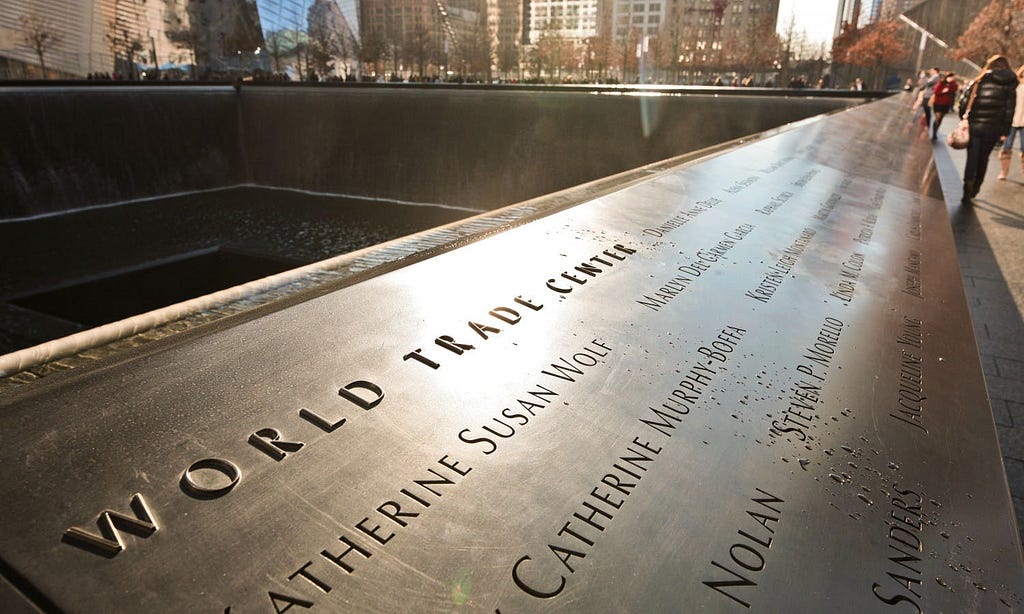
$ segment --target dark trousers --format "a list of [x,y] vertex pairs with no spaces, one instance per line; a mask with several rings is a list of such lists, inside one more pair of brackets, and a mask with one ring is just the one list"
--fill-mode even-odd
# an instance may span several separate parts
[[973,181],[976,189],[980,187],[984,179],[987,169],[989,158],[993,149],[998,142],[1001,135],[997,128],[986,126],[976,127],[971,125],[970,132],[970,139],[967,150],[967,157],[964,172],[964,181]]

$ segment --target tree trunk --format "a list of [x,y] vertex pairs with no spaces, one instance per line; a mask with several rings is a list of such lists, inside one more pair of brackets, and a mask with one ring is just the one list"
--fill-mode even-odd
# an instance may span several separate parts
[[37,53],[40,63],[42,79],[48,79],[48,77],[44,58],[44,54],[41,49],[37,49]]

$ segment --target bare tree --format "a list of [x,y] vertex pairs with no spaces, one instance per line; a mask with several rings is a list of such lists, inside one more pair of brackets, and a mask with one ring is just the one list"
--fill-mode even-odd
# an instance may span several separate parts
[[779,85],[784,86],[790,82],[791,65],[794,58],[799,56],[800,49],[803,45],[802,37],[802,33],[798,33],[796,27],[796,18],[795,13],[791,13],[789,19],[781,33],[780,53],[779,56],[780,70]]
[[680,28],[681,40],[678,55],[675,59],[678,68],[686,71],[688,84],[696,83],[697,73],[706,66],[708,57],[705,50],[702,46],[704,43],[702,29],[698,26],[691,23],[687,23]]
[[554,22],[547,22],[541,33],[533,51],[538,71],[538,76],[545,71],[560,81],[562,76],[562,70],[570,64],[573,56],[572,43],[563,36],[559,27]]
[[392,79],[396,79],[400,69],[400,61],[403,57],[404,51],[402,47],[403,39],[403,25],[404,19],[400,11],[392,9],[385,14],[383,33],[377,32],[382,35],[382,40],[384,44],[383,53],[381,60],[385,60],[389,58],[392,60]]
[[642,60],[644,64],[640,81],[651,82],[661,80],[659,74],[662,63],[662,44],[659,40],[658,36],[654,35],[641,38],[641,45],[643,45],[642,55]]
[[681,61],[684,57],[684,40],[686,29],[684,22],[684,14],[680,7],[673,7],[670,19],[663,22],[658,39],[658,46],[659,68],[672,76],[672,82],[678,84],[680,80]]
[[775,30],[773,21],[768,15],[758,19],[752,19],[746,22],[733,42],[734,46],[732,51],[737,70],[748,74],[769,71],[782,53],[782,39]]
[[472,29],[470,34],[466,39],[461,41],[460,48],[462,59],[469,74],[475,76],[482,75],[486,82],[490,82],[492,75],[493,55],[492,41],[488,26],[486,8],[485,3],[479,3],[477,12],[478,18]]
[[47,79],[47,72],[44,55],[62,40],[61,36],[57,33],[48,21],[34,14],[29,14],[21,18],[21,31],[24,43],[33,49],[39,60],[42,78]]
[[185,23],[184,19],[176,11],[174,5],[169,4],[165,16],[168,25],[166,35],[169,41],[178,49],[187,53],[190,59],[191,76],[194,80],[197,76],[197,55],[196,50],[201,43],[197,30],[189,23]]
[[337,7],[333,0],[316,0],[309,8],[307,18],[307,30],[309,46],[309,59],[315,69],[325,76],[334,70],[334,60],[343,55],[345,48],[342,29],[343,20]]
[[612,11],[609,7],[600,10],[597,35],[586,40],[585,63],[589,75],[596,71],[596,79],[599,81],[604,79],[612,64],[614,33],[612,23]]
[[[502,76],[506,77],[511,74],[517,74],[519,70],[521,47],[519,37],[507,36],[499,36],[496,52],[498,68]],[[521,24],[520,14],[518,12],[513,15],[502,14],[502,20],[513,20],[516,30]]]
[[275,31],[266,31],[265,36],[266,50],[272,61],[272,70],[276,73],[282,73],[281,65],[282,59],[294,51],[294,37],[284,30],[277,30]]
[[379,64],[387,58],[388,48],[388,43],[382,35],[375,30],[373,30],[364,34],[361,44],[359,58],[362,64],[370,67],[370,71],[375,72],[380,68]]
[[421,77],[425,76],[426,66],[433,57],[435,52],[435,47],[431,31],[420,19],[416,19],[406,38],[404,46],[407,55],[411,63],[417,67],[419,76]]
[[641,41],[641,34],[638,28],[632,26],[621,39],[620,43],[622,51],[621,58],[621,73],[623,83],[628,81],[627,72],[632,69],[638,79],[639,77],[637,72],[638,66],[638,60],[636,50]]
[[295,55],[295,69],[298,75],[299,80],[302,81],[308,77],[309,65],[309,46],[308,35],[302,29],[303,25],[302,16],[297,6],[293,13],[291,20],[292,27],[289,33],[291,50]]
[[322,25],[317,25],[310,23],[308,31],[309,40],[308,57],[309,62],[314,71],[318,72],[321,76],[325,77],[333,71],[334,67],[334,58],[335,54],[332,39],[329,33],[324,29]]
[[108,22],[105,36],[111,50],[115,57],[115,66],[119,63],[126,65],[128,72],[126,76],[130,79],[136,79],[136,67],[135,58],[138,53],[144,49],[143,41],[140,35],[122,24],[115,19]]
[[742,71],[745,63],[746,46],[738,31],[731,31],[726,33],[721,40],[721,49],[718,66],[721,72],[737,72]]

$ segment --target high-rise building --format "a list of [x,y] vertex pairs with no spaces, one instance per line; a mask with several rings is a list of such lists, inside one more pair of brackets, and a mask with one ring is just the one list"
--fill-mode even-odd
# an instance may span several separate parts
[[[265,31],[276,31],[280,30],[301,31],[306,30],[309,11],[316,0],[256,0],[261,24]],[[329,0],[341,14],[353,37],[359,38],[359,0]]]
[[364,56],[377,64],[376,70],[396,73],[411,72],[415,74],[432,72],[430,67],[436,67],[446,63],[446,55],[457,43],[451,16],[444,2],[433,0],[361,0],[359,15]]
[[[42,77],[42,65],[46,66],[47,77],[83,77],[90,73],[111,73],[119,71],[127,77],[137,76],[138,66],[174,62],[178,47],[167,37],[174,21],[166,16],[184,11],[187,0],[162,0],[154,2],[140,2],[136,0],[7,0],[0,3],[0,77],[11,78]],[[50,42],[41,46],[42,58],[29,39],[33,34],[47,38]]]
[[507,74],[517,70],[520,60],[524,5],[522,0],[363,0],[360,4],[361,35],[364,48],[378,46],[383,50],[382,57],[376,61],[378,70],[403,77],[414,75],[452,77],[456,75],[471,75],[478,78],[492,76],[495,71]]
[[535,44],[545,32],[578,42],[597,35],[598,23],[598,0],[529,0],[528,35],[531,44]]
[[671,11],[670,5],[679,4],[670,0],[651,2],[637,2],[630,0],[614,0],[611,4],[611,22],[616,40],[629,36],[631,32],[640,36],[655,36],[661,28],[665,19],[666,11]]
[[[247,71],[262,64],[257,51],[264,44],[255,0],[7,0],[0,3],[0,76],[17,78],[42,76],[41,66],[45,64],[48,76],[83,77],[91,73],[117,73],[124,78],[140,78],[145,71],[150,76],[166,70],[197,64],[201,71]],[[27,39],[31,31],[45,32],[51,41],[43,50],[43,58]]]
[[838,16],[835,34],[839,33],[843,23],[856,24],[860,28],[884,19],[893,19],[900,14],[914,6],[920,4],[923,0],[840,0],[838,7]]
[[200,77],[211,77],[228,73],[242,73],[258,68],[265,70],[268,64],[265,57],[260,57],[265,43],[256,0],[190,0],[187,4],[188,30],[182,34],[187,46],[191,47]]
[[302,31],[306,30],[308,11],[314,0],[257,0],[256,2],[261,24],[265,32],[282,31],[280,30]]
[[488,0],[488,15],[489,27],[494,33],[493,38],[494,42],[496,66],[499,73],[506,75],[518,72],[521,57],[523,36],[525,28],[523,16],[525,8],[525,0]]
[[766,63],[763,50],[770,48],[778,20],[779,0],[663,0],[659,2],[646,2],[642,12],[640,3],[614,0],[617,11],[615,15],[615,35],[620,40],[623,35],[622,27],[628,27],[633,36],[650,32],[651,19],[658,9],[662,10],[661,27],[658,31],[659,53],[674,60],[672,64],[679,79],[685,82],[704,83],[714,78],[714,73],[753,69]]
[[879,21],[882,17],[882,12],[884,0],[864,0],[860,16],[860,22],[858,25],[862,27],[865,25]]
[[[358,54],[357,41],[346,19],[335,0],[313,0],[307,12],[306,43],[308,64],[306,73],[311,69],[325,78],[347,76],[353,72],[353,68],[358,62]],[[276,65],[282,64],[278,58]],[[272,41],[268,37],[268,45]]]
[[697,38],[704,41],[708,47],[715,40],[746,29],[753,23],[762,24],[767,18],[774,25],[778,17],[778,0],[614,0],[604,0],[604,10],[611,12],[611,23],[615,38],[621,38],[630,33],[642,36],[663,36],[669,31],[687,28],[698,31]]

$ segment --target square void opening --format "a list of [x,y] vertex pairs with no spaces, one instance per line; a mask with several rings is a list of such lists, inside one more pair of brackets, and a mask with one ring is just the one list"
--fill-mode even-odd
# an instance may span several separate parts
[[302,264],[293,261],[214,248],[177,256],[88,279],[74,284],[21,297],[7,302],[21,307],[91,327],[97,326],[204,295],[294,268]]

